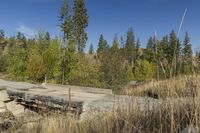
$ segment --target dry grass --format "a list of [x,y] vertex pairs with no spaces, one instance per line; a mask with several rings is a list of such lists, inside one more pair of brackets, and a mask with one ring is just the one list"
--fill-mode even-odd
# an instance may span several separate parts
[[188,126],[189,127],[196,132],[199,132],[200,120],[200,102],[199,104],[200,96],[199,97],[200,77],[183,77],[179,78],[175,78],[170,80],[156,82],[152,82],[130,90],[126,90],[126,93],[131,94],[140,95],[144,95],[147,90],[157,94],[161,97],[172,97],[160,100],[157,100],[157,104],[151,108],[148,106],[148,102],[147,100],[143,109],[140,108],[140,105],[137,105],[137,101],[129,104],[136,104],[136,106],[128,106],[126,107],[113,109],[111,112],[104,112],[97,110],[92,110],[91,115],[86,119],[79,120],[72,117],[67,116],[63,115],[57,115],[44,117],[34,122],[30,122],[22,125],[16,133],[177,133],[189,130]]
[[132,88],[127,88],[121,91],[124,94],[139,96],[148,96],[156,98],[160,98],[173,97],[177,98],[182,97],[190,97],[199,96],[200,94],[200,77],[198,76],[194,77],[179,77],[161,81],[152,81],[148,83]]
[[187,127],[192,125],[197,131],[198,129],[200,117],[199,116],[200,110],[198,102],[199,99],[192,98],[193,102],[189,101],[184,103],[182,100],[170,101],[161,103],[156,107],[152,109],[146,108],[142,111],[137,108],[133,109],[129,108],[125,109],[118,109],[113,112],[102,113],[100,112],[87,119],[83,120],[78,120],[71,117],[63,116],[56,116],[46,117],[36,122],[27,124],[22,127],[18,132],[19,133],[78,133],[161,133],[159,132],[168,133],[178,133],[182,131]]

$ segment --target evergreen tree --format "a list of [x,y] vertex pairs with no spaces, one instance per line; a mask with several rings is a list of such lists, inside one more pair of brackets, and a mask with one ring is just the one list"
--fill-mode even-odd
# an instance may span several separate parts
[[186,32],[183,46],[183,50],[184,62],[188,62],[188,60],[191,64],[192,54],[192,46],[190,42],[189,34]]
[[63,31],[64,35],[64,37],[62,38],[69,40],[73,40],[74,36],[74,35],[73,31],[74,33],[73,18],[73,13],[70,7],[69,1],[68,0],[64,0],[64,1],[60,9],[60,17],[59,15],[60,23],[61,31]]
[[49,32],[46,32],[44,37],[46,42],[45,41],[46,44],[45,45],[47,49],[50,45],[51,41],[51,37]]
[[183,55],[182,54],[183,58],[182,60],[183,64],[183,73],[187,75],[191,74],[192,70],[192,44],[191,46],[190,41],[189,34],[186,32],[183,45],[182,53]]
[[159,72],[161,73],[159,74],[161,78],[167,78],[165,77],[169,76],[169,71],[167,71],[169,66],[168,59],[168,51],[169,41],[168,36],[164,36],[160,42],[158,43],[157,50],[157,54],[158,66],[160,66]]
[[93,44],[91,42],[89,50],[89,54],[93,54],[94,53]]
[[155,60],[154,56],[155,52],[154,49],[155,45],[154,47],[155,43],[153,37],[150,37],[147,43],[146,49],[144,54],[146,54],[144,56],[147,61],[150,62],[154,62],[155,61],[154,58]]
[[127,33],[127,36],[125,46],[125,53],[126,59],[130,62],[128,63],[133,63],[133,62],[135,59],[135,48],[136,46],[135,41],[135,37],[133,31],[132,27],[131,29],[130,27]]
[[[66,70],[65,68],[66,72],[65,70],[66,80],[65,79],[66,83],[70,83],[70,81],[69,81],[73,70],[77,62],[76,51],[76,49],[74,41],[70,41],[67,46],[66,57]],[[64,63],[63,65],[65,65]]]
[[123,37],[121,35],[120,40],[120,48],[123,49],[125,48],[125,43]]
[[75,38],[76,42],[78,46],[78,52],[81,52],[82,53],[86,43],[87,39],[87,34],[85,30],[86,27],[87,29],[88,23],[88,19],[87,10],[85,4],[85,0],[75,0],[74,3],[74,15],[73,20],[74,24]]
[[75,20],[73,14],[73,13],[70,7],[69,2],[68,0],[65,0],[60,10],[60,20],[61,24],[60,25],[64,35],[63,38],[63,42],[61,47],[62,53],[62,57],[60,65],[61,65],[61,71],[59,81],[60,79],[60,83],[65,84],[69,82],[69,77],[73,67],[75,63],[75,42],[75,35],[74,31],[76,26],[74,26]]
[[100,68],[101,72],[103,73],[102,77],[102,81],[104,81],[104,82],[107,86],[108,87],[115,89],[117,89],[123,85],[126,81],[126,73],[125,69],[123,65],[123,57],[122,57],[120,52],[119,45],[117,38],[117,36],[115,36],[112,47],[108,50],[110,51],[105,51],[102,58],[102,64]]
[[140,58],[140,48],[141,44],[139,39],[138,37],[136,44],[136,60],[139,60]]
[[5,36],[4,31],[5,30],[0,29],[0,42],[3,38],[4,39]]
[[166,59],[167,57],[168,52],[166,51],[168,51],[168,47],[169,43],[168,36],[164,36],[160,42],[158,44],[157,49],[158,57],[161,59]]
[[180,42],[176,35],[176,34],[172,29],[172,33],[171,31],[169,40],[168,55],[168,62],[171,64],[170,69],[170,76],[176,76],[180,70],[179,71],[177,66],[180,65],[179,59],[181,51]]
[[107,45],[107,41],[105,40],[103,35],[101,34],[99,39],[97,51],[98,55],[101,56],[104,51],[108,46]]

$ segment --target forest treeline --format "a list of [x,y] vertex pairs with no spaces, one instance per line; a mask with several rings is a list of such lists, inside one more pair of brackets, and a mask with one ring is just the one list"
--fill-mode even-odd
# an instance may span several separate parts
[[192,52],[192,43],[191,45],[189,34],[186,32],[184,40],[179,40],[174,29],[167,35],[160,39],[156,38],[156,36],[151,36],[148,41],[145,48],[141,48],[141,44],[139,38],[135,36],[133,29],[129,28],[126,34],[126,37],[119,37],[115,34],[112,44],[108,44],[103,34],[100,35],[96,51],[94,49],[93,44],[90,45],[89,54],[84,51],[88,36],[85,29],[88,27],[89,18],[84,0],[74,0],[72,8],[67,0],[65,0],[62,5],[59,14],[60,28],[63,35],[62,37],[56,37],[52,38],[49,32],[39,31],[37,36],[33,38],[28,38],[22,33],[18,32],[15,36],[5,37],[4,31],[0,29],[0,71],[14,80],[25,81],[27,80],[35,82],[44,82],[45,76],[49,82],[64,84],[87,86],[110,88],[120,88],[124,85],[133,80],[140,81],[155,79],[164,79],[176,76],[198,74],[200,71],[200,51]]

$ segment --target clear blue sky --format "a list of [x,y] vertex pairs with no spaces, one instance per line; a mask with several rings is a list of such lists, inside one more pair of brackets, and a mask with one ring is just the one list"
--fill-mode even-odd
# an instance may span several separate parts
[[[133,27],[136,36],[140,38],[143,47],[146,46],[146,43],[149,36],[153,35],[156,29],[159,38],[168,33],[173,29],[177,31],[179,26],[180,21],[185,8],[189,9],[188,10],[183,26],[181,33],[180,38],[183,39],[183,34],[187,31],[189,32],[193,46],[193,50],[200,46],[200,0],[86,0],[86,5],[88,9],[89,19],[89,25],[87,29],[88,35],[87,47],[86,50],[88,49],[90,43],[92,43],[96,46],[98,42],[99,36],[102,32],[109,43],[111,43],[115,33],[118,33],[118,37],[123,36],[125,37],[125,33],[129,27]],[[6,33],[6,36],[14,35],[18,31],[24,32],[28,36],[33,36],[40,29],[50,32],[53,36],[61,34],[58,26],[59,22],[58,20],[59,10],[62,0],[0,0],[0,28],[4,29]]]

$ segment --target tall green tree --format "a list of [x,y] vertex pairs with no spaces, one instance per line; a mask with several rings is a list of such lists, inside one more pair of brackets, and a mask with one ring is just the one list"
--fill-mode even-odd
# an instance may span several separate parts
[[192,45],[191,45],[189,36],[188,32],[186,32],[183,44],[182,55],[183,53],[182,57],[183,55],[182,63],[183,61],[182,65],[183,63],[183,73],[187,75],[190,75],[192,71],[192,66],[193,68],[192,63]]
[[102,58],[102,63],[100,69],[102,73],[102,81],[110,88],[117,89],[122,86],[126,83],[126,71],[123,65],[123,56],[122,56],[119,48],[119,44],[116,36],[115,36],[112,47],[108,50],[110,51],[105,51]]
[[179,68],[178,65],[180,65],[179,59],[181,51],[181,47],[180,42],[176,35],[175,31],[171,30],[173,31],[170,34],[169,40],[168,55],[168,62],[171,64],[170,69],[170,77],[175,76],[177,75],[179,70],[177,69]]
[[139,60],[140,58],[140,48],[141,44],[139,39],[138,37],[136,44],[136,60]]
[[168,66],[172,64],[169,64],[168,59],[168,52],[169,40],[168,36],[164,36],[161,41],[159,41],[157,48],[157,58],[159,69],[160,74],[159,72],[159,74],[161,78],[165,78],[169,76],[169,69],[167,69],[171,66]]
[[74,38],[74,31],[73,20],[74,22],[73,17],[73,13],[69,3],[69,0],[64,0],[62,5],[60,9],[59,19],[60,21],[60,26],[62,33],[63,31],[64,37],[62,38],[69,40],[73,40]]
[[16,39],[12,40],[11,39],[10,43],[15,43],[13,44],[15,45],[11,44],[8,50],[7,56],[8,58],[7,57],[8,63],[8,67],[7,69],[9,74],[13,79],[18,80],[24,80],[26,75],[26,68],[28,56],[26,49],[19,47],[21,46],[16,45]]
[[43,31],[39,31],[38,33],[36,43],[37,41],[37,49],[40,55],[43,56],[44,53],[48,48],[50,44],[50,42],[47,37],[47,35],[48,33]]
[[89,50],[89,54],[93,54],[94,53],[93,44],[91,42]]
[[3,38],[4,39],[5,36],[4,31],[3,29],[0,29],[0,42]]
[[99,39],[97,51],[98,55],[101,56],[102,54],[108,47],[107,41],[105,40],[103,34],[101,34]]
[[59,78],[62,84],[64,84],[68,83],[69,76],[73,67],[75,63],[74,61],[75,59],[75,44],[76,40],[75,31],[75,27],[76,27],[74,23],[75,22],[74,17],[74,13],[73,13],[68,0],[64,0],[64,1],[61,7],[60,12],[60,24],[61,30],[63,33],[63,39],[61,47],[62,53],[61,61],[60,66],[61,64],[60,78]]
[[74,41],[70,41],[67,46],[66,57],[66,65],[67,63],[66,68],[66,82],[69,83],[69,80],[71,76],[73,70],[77,62],[77,57],[75,52],[76,52],[75,42]]
[[85,4],[85,0],[75,0],[74,3],[74,13],[73,20],[74,24],[75,40],[77,44],[78,48],[78,52],[82,53],[85,47],[85,46],[87,39],[87,34],[85,30],[87,28],[88,24],[88,17],[89,19],[87,12],[86,6]]
[[191,64],[192,54],[192,43],[191,45],[190,40],[188,32],[186,32],[183,45],[183,51],[184,61],[187,62],[189,61]]
[[144,54],[146,55],[144,55],[146,60],[149,62],[154,62],[155,60],[154,61],[155,57],[154,59],[155,52],[155,48],[154,50],[155,46],[155,42],[153,37],[150,37],[147,43],[146,49]]
[[135,54],[136,45],[134,33],[132,28],[129,28],[127,32],[127,33],[126,37],[127,35],[125,46],[125,53],[126,59],[130,62],[128,63],[133,63],[135,60],[135,56],[136,52]]

